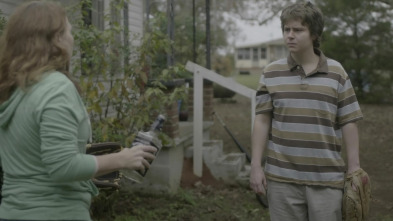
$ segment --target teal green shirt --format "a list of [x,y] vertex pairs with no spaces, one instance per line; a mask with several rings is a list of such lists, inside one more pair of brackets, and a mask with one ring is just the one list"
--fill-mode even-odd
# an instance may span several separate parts
[[89,118],[83,103],[73,83],[64,75],[58,72],[49,72],[41,80],[25,92],[19,89],[14,92],[10,99],[0,104],[0,155],[1,163],[4,173],[4,182],[2,192],[3,197],[0,207],[0,218],[6,219],[35,220],[91,220],[89,213],[91,197],[98,194],[98,190],[91,180],[97,169],[96,157],[85,154],[85,147],[90,135],[91,131]]

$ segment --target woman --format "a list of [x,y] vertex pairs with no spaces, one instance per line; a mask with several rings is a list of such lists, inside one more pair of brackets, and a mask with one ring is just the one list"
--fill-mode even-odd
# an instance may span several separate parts
[[85,146],[90,137],[91,131],[88,115],[79,94],[79,88],[76,82],[72,81],[68,71],[73,45],[73,38],[70,25],[64,9],[56,3],[43,1],[35,1],[26,3],[17,8],[10,18],[2,36],[0,54],[0,149],[1,165],[4,171],[3,198],[0,207],[0,220],[90,220],[89,210],[91,197],[99,193],[90,178],[121,169],[145,169],[149,167],[149,163],[154,157],[155,147],[139,146],[125,149],[118,153],[100,156],[85,155]]

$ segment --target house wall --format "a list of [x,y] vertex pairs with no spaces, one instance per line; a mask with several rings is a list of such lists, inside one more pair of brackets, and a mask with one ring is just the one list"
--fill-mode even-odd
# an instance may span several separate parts
[[[128,20],[130,36],[134,35],[136,34],[140,36],[143,34],[144,18],[143,19],[144,13],[144,0],[130,0],[128,8]],[[109,4],[111,0],[93,0],[93,8],[96,9],[92,11],[92,20],[93,24],[102,29],[105,27],[104,18],[103,19],[104,12],[109,12],[110,8]],[[9,17],[17,6],[29,0],[0,0],[0,8],[5,16]],[[66,7],[69,7],[73,5],[78,4],[81,0],[56,0]],[[140,43],[137,40],[136,43]]]
[[[265,42],[258,44],[251,45],[247,46],[237,47],[235,51],[235,66],[237,74],[243,73],[256,74],[260,74],[265,66],[274,61],[287,56],[288,51],[284,43],[279,40],[275,40],[271,42]],[[261,48],[265,48],[266,52],[266,56],[264,58],[261,54]],[[243,55],[248,55],[248,57],[241,59],[237,58],[239,53]],[[248,53],[243,50],[248,49]],[[258,54],[253,55],[257,52]]]
[[22,3],[26,1],[22,0],[1,0],[0,3],[0,8],[3,13],[6,17],[9,17],[17,6]]
[[[23,2],[28,2],[28,0],[0,0],[0,8],[5,16],[8,17],[9,17],[18,5],[25,3]],[[68,7],[79,2],[78,0],[58,0],[63,6]]]
[[139,37],[143,35],[144,29],[144,1],[142,0],[131,0],[128,9],[129,14],[128,15],[128,23],[130,34],[131,40],[132,38],[131,44],[135,46],[136,45],[140,45],[141,41],[140,43]]

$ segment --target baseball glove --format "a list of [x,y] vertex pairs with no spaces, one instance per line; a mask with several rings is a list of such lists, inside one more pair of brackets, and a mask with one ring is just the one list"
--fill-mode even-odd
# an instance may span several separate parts
[[360,169],[350,174],[347,174],[345,179],[344,188],[343,201],[342,212],[344,221],[362,221],[367,220],[371,198],[371,188],[370,179],[367,173],[362,169]]
[[[109,190],[115,190],[120,188],[119,182],[121,178],[121,174],[118,170],[113,172],[109,173],[92,179],[93,183],[100,189]],[[89,154],[97,156],[102,155],[118,152],[122,149],[122,147],[119,143],[111,142],[102,142],[104,143],[99,143],[87,144],[86,147],[86,153]]]

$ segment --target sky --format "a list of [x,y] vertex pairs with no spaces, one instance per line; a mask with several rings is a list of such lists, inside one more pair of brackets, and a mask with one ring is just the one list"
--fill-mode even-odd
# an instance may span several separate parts
[[239,20],[237,24],[241,31],[235,41],[235,45],[238,46],[256,43],[259,43],[272,40],[275,39],[282,38],[282,32],[280,26],[280,22],[279,18],[275,19],[274,19],[265,25],[260,26],[258,25],[254,25],[248,24]]

